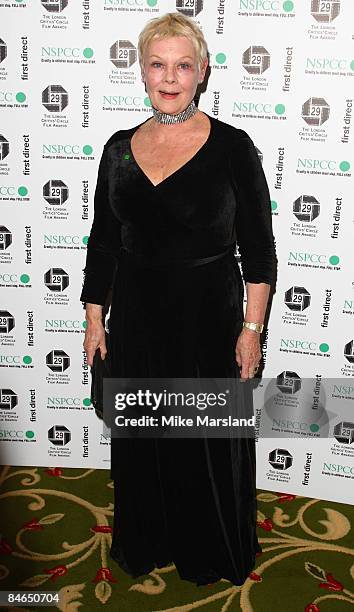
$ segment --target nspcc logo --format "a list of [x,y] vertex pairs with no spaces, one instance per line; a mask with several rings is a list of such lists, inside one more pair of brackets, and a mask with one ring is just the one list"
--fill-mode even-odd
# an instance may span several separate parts
[[311,0],[311,13],[314,18],[319,22],[329,23],[335,19],[339,15],[340,9],[340,0]]
[[0,389],[0,410],[5,410],[7,411],[12,409],[17,405],[18,401],[18,397],[16,393],[10,389]]
[[46,355],[46,364],[49,369],[54,372],[63,372],[70,367],[70,357],[62,350],[53,350]]
[[52,179],[47,182],[43,187],[43,196],[47,203],[51,205],[61,206],[67,199],[69,195],[69,191],[67,185],[63,181],[59,180]]
[[0,311],[0,333],[5,334],[10,332],[15,326],[15,320],[12,314],[8,311]]
[[350,340],[345,346],[344,351],[344,355],[347,360],[349,363],[354,364],[354,340]]
[[64,88],[60,85],[49,85],[42,93],[42,103],[47,110],[51,112],[61,112],[67,107],[68,103],[68,94]]
[[7,139],[4,136],[0,134],[0,160],[2,160],[6,158],[9,153],[9,143]]
[[86,327],[86,322],[84,321],[69,319],[45,319],[45,331],[55,332],[57,330],[64,332],[70,332],[78,330],[84,330]]
[[310,304],[311,298],[310,294],[304,287],[294,286],[290,288],[285,292],[284,302],[289,309],[297,312],[302,311],[307,308]]
[[276,385],[282,393],[287,394],[293,395],[300,390],[301,386],[301,379],[296,372],[289,371],[284,371],[278,375],[276,381]]
[[68,4],[68,0],[41,0],[41,3],[44,8],[48,11],[53,13],[57,13],[62,11]]
[[136,48],[130,41],[126,40],[117,40],[110,48],[110,61],[114,64],[116,68],[120,68],[124,69],[129,68],[136,62],[137,56],[137,52]]
[[285,449],[276,449],[271,451],[269,455],[269,462],[274,469],[283,471],[287,469],[291,466],[293,462],[293,458],[289,451]]
[[270,55],[264,47],[260,46],[251,46],[243,53],[242,60],[242,64],[245,69],[248,73],[253,74],[259,75],[269,68],[270,64]]
[[[94,54],[94,50],[89,47],[83,49],[78,47],[68,47],[70,46],[62,47],[49,46],[43,47],[42,45],[41,50],[41,62],[79,63],[93,63],[96,61],[91,59]],[[81,56],[84,58],[83,60]],[[79,58],[81,57],[81,61]]]
[[176,9],[185,15],[190,17],[194,17],[198,15],[203,9],[203,0],[176,0]]
[[334,436],[337,441],[343,444],[347,444],[348,445],[354,442],[354,422],[341,422],[334,426]]
[[0,64],[7,56],[7,46],[5,42],[0,37]]
[[330,113],[330,107],[326,101],[323,98],[311,97],[303,104],[302,109],[302,117],[307,124],[313,126],[320,126],[328,120]]
[[70,442],[71,438],[71,434],[70,430],[63,426],[56,425],[48,430],[48,438],[51,443],[56,446],[64,446]]
[[293,213],[297,219],[303,222],[310,222],[319,216],[320,210],[320,205],[314,196],[302,195],[294,201],[293,206]]
[[0,226],[0,251],[2,251],[6,249],[11,245],[12,241],[12,235],[10,231],[4,226]]
[[239,0],[239,9],[241,10],[254,11],[256,15],[259,11],[263,11],[266,13],[273,13],[272,17],[276,17],[276,12],[280,11],[284,11],[285,13],[289,13],[294,11],[294,2],[291,0]]
[[44,282],[47,287],[50,291],[57,292],[61,292],[65,290],[69,285],[69,275],[63,269],[59,268],[51,268],[45,273],[44,278]]

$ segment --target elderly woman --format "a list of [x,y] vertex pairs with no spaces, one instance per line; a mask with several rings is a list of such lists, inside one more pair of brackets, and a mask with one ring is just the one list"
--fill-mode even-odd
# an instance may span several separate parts
[[[192,20],[173,12],[148,22],[138,38],[142,79],[152,104],[152,117],[137,126],[114,133],[104,147],[99,168],[94,207],[94,218],[88,245],[84,284],[81,299],[86,305],[87,328],[84,344],[90,366],[97,348],[104,359],[106,351],[102,312],[109,290],[113,286],[109,324],[112,370],[115,377],[159,378],[168,377],[210,377],[252,379],[260,361],[260,335],[275,267],[275,258],[268,189],[255,147],[247,134],[198,110],[194,103],[196,88],[203,82],[208,62],[207,47],[202,33]],[[195,439],[111,439],[111,474],[115,489],[115,509],[111,557],[133,578],[173,562],[181,578],[202,585],[224,579],[241,586],[254,567],[256,553],[261,551],[256,534],[255,444],[253,438]],[[236,235],[241,257],[243,280],[235,256]],[[243,312],[244,280],[247,292],[247,309]]]

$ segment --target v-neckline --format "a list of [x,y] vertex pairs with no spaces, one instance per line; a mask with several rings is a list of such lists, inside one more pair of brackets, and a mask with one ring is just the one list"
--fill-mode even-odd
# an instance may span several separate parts
[[214,125],[213,118],[208,115],[204,113],[208,118],[210,123],[210,128],[208,136],[204,143],[202,144],[192,157],[183,164],[173,172],[156,184],[154,184],[136,160],[132,150],[131,141],[134,134],[141,125],[143,125],[147,120],[133,128],[133,132],[129,139],[129,152],[131,157],[140,173],[150,186],[154,189],[156,189],[178,174],[192,162],[206,147],[209,143],[211,139],[213,132]]

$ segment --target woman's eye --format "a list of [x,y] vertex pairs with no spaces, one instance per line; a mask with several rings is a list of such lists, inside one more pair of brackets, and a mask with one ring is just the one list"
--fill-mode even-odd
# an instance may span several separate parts
[[158,68],[162,66],[163,65],[159,62],[154,62],[153,61],[152,66]]
[[189,69],[190,67],[191,66],[187,63],[182,63],[181,62],[180,67],[182,67],[182,69]]

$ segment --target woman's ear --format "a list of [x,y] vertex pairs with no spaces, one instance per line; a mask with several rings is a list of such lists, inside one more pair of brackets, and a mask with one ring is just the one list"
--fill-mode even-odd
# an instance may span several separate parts
[[206,71],[208,64],[208,58],[205,58],[201,64],[200,68],[199,83],[202,83],[204,80]]

